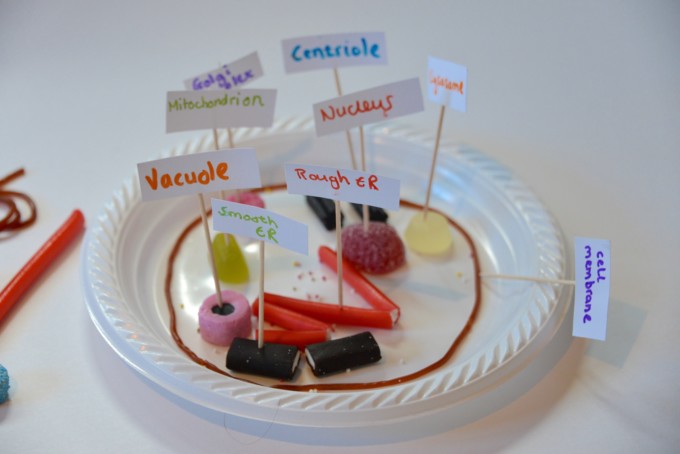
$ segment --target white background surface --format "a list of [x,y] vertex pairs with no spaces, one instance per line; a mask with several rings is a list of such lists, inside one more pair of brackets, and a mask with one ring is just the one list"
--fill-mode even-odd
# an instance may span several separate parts
[[[278,88],[277,117],[311,114],[311,104],[335,96],[331,73],[284,74],[279,41],[287,37],[338,32],[385,31],[390,65],[340,71],[345,93],[415,76],[424,77],[428,54],[468,66],[468,113],[447,112],[445,136],[473,145],[504,163],[537,192],[561,224],[568,238],[587,236],[612,239],[613,282],[606,342],[566,341],[560,336],[529,368],[498,391],[479,398],[464,417],[446,414],[425,427],[417,421],[399,431],[389,429],[368,441],[326,432],[291,431],[233,420],[188,404],[151,384],[126,365],[103,341],[88,317],[80,288],[78,247],[70,250],[0,326],[0,360],[12,377],[12,400],[0,407],[0,452],[300,452],[300,444],[312,451],[339,452],[354,444],[357,452],[498,452],[674,452],[680,442],[680,368],[676,327],[679,319],[677,265],[680,224],[680,156],[680,3],[671,1],[469,2],[346,1],[342,2],[193,2],[171,7],[164,2],[15,2],[0,0],[0,175],[24,166],[28,174],[9,188],[29,192],[39,205],[39,221],[30,229],[0,244],[0,287],[6,283],[76,206],[92,220],[124,179],[133,174],[137,162],[157,157],[161,151],[195,137],[196,133],[165,134],[162,107],[167,90],[181,89],[183,79],[258,50],[266,74],[252,86]],[[438,108],[429,102],[424,113],[407,117],[404,122],[434,131]]]

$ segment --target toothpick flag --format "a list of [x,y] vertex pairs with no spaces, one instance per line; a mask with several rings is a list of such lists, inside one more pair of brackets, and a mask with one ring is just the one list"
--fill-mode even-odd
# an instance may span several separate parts
[[467,90],[467,67],[455,63],[429,56],[428,61],[428,79],[427,88],[429,100],[435,103],[440,104],[461,112],[466,112]]
[[256,51],[228,64],[222,65],[218,68],[191,78],[184,81],[186,90],[218,90],[222,89],[227,90],[238,88],[257,79],[263,75],[263,71],[259,57]]
[[251,188],[261,187],[259,168],[254,148],[240,148],[236,149],[214,151],[171,157],[137,164],[142,201],[156,200],[185,195],[216,191],[224,189]]
[[287,163],[285,167],[285,176],[288,192],[294,194],[308,195],[349,202],[364,204],[391,209],[399,209],[400,197],[400,181],[396,179],[356,170],[340,169],[310,165]]
[[269,127],[273,122],[276,94],[276,89],[241,89],[227,91],[171,91],[167,93],[166,114],[166,132],[173,132],[203,129],[212,129],[228,127]]
[[417,78],[413,78],[357,92],[315,104],[313,108],[317,135],[321,136],[363,125],[386,120],[418,112],[424,109],[420,84]]
[[609,240],[575,237],[574,242],[575,272],[575,292],[574,299],[573,332],[574,336],[590,338],[604,341],[606,334],[606,329],[611,277],[611,246]]
[[213,213],[213,228],[217,231],[235,234],[277,245],[302,254],[308,254],[308,232],[307,225],[268,210],[248,205],[211,198]]
[[378,32],[370,33],[350,33],[310,36],[287,39],[282,41],[285,72],[290,73],[320,69],[332,69],[343,66],[366,65],[382,65],[387,64],[387,58],[384,33]]

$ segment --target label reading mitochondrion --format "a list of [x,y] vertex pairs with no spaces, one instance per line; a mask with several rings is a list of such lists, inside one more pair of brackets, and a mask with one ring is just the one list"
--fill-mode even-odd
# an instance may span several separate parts
[[384,32],[372,32],[370,33],[354,33],[308,36],[283,40],[282,44],[285,70],[290,73],[320,69],[330,69],[344,66],[367,65],[387,65],[387,57]]
[[210,90],[194,91],[172,91],[167,93],[166,110],[166,132],[173,132],[193,130],[238,127],[267,127],[272,126],[276,99],[276,89],[234,89],[227,91]]

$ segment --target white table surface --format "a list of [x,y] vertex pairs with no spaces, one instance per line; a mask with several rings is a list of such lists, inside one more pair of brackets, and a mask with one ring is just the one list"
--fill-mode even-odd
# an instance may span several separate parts
[[[277,117],[311,115],[311,103],[336,96],[331,75],[320,72],[285,75],[279,41],[288,37],[338,32],[385,31],[388,40],[389,66],[342,70],[345,93],[423,74],[428,54],[465,64],[469,70],[468,113],[447,115],[445,138],[471,144],[508,166],[543,199],[570,239],[576,236],[607,238],[612,241],[613,270],[607,341],[572,340],[566,328],[526,370],[466,408],[465,419],[456,414],[383,431],[371,438],[359,439],[329,431],[293,431],[237,420],[183,401],[143,378],[114,353],[90,322],[81,289],[79,245],[69,250],[0,326],[0,360],[12,377],[11,400],[0,407],[0,452],[282,452],[340,452],[353,445],[357,452],[599,452],[677,452],[680,441],[680,367],[677,328],[680,312],[677,266],[680,224],[680,3],[673,1],[539,1],[425,2],[352,0],[340,2],[198,1],[170,7],[178,2],[0,1],[0,176],[24,166],[28,174],[10,185],[35,197],[40,217],[33,227],[0,243],[0,287],[4,285],[75,207],[92,221],[124,179],[133,174],[137,162],[151,158],[199,133],[165,134],[162,107],[166,91],[178,88],[184,78],[258,50],[266,74],[258,86],[279,88]],[[428,103],[425,112],[406,119],[414,127],[434,130],[438,108]]]

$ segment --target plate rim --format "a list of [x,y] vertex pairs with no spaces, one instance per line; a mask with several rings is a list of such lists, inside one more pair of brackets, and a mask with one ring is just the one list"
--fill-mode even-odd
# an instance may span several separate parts
[[[464,363],[456,366],[457,375],[444,377],[438,372],[409,382],[384,388],[323,393],[307,393],[274,389],[221,376],[194,363],[179,351],[171,352],[140,332],[130,339],[131,331],[121,325],[134,323],[124,311],[126,304],[118,290],[115,267],[116,257],[115,245],[119,234],[134,208],[140,203],[139,189],[133,173],[113,194],[87,233],[81,253],[81,278],[88,312],[98,331],[118,355],[136,370],[153,382],[181,397],[211,409],[247,418],[270,421],[274,409],[275,415],[283,417],[281,424],[347,427],[401,420],[417,409],[421,412],[437,411],[472,396],[520,369],[522,365],[540,345],[531,342],[541,334],[549,340],[562,322],[567,311],[569,291],[552,287],[544,296],[548,304],[547,311],[535,302],[503,340],[507,348],[506,353],[499,357],[498,342],[491,351],[476,353]],[[514,203],[520,203],[528,217],[541,225],[541,234],[557,266],[548,267],[549,277],[564,278],[569,275],[564,237],[557,223],[535,193],[519,180],[503,165],[473,148],[455,145],[446,139],[439,150],[444,154],[452,154],[502,186]],[[239,129],[234,136],[239,142],[294,132],[304,133],[312,131],[313,121],[305,117],[277,120],[271,129]],[[429,134],[404,125],[389,124],[389,137],[427,145],[433,145],[433,139]],[[212,135],[205,134],[162,153],[161,157],[201,152],[211,148]],[[196,387],[195,383],[208,383],[215,375],[228,384],[214,388]],[[168,361],[168,355],[177,356],[175,365],[169,369],[158,366],[158,360]],[[368,136],[380,134],[386,125],[366,127]],[[305,422],[308,414],[323,415],[316,423]],[[493,383],[486,383],[493,374],[497,376]],[[508,368],[509,362],[514,362],[516,367]],[[375,414],[380,412],[380,422]],[[140,346],[147,347],[140,353]],[[227,410],[224,399],[229,403]]]

